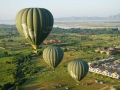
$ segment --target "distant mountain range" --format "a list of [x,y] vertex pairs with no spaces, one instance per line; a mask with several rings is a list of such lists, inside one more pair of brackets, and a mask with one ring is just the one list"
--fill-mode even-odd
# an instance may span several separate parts
[[108,17],[96,17],[98,16],[90,17],[86,17],[88,16],[82,17],[66,17],[58,18],[54,18],[55,21],[79,21],[83,20],[81,21],[88,20],[120,20],[120,14],[116,15],[112,15]]
[[[96,17],[98,16],[91,17],[87,16],[83,17],[68,17],[54,18],[55,23],[56,22],[67,22],[76,21],[74,22],[81,21],[102,21],[103,19],[103,21],[107,20],[108,22],[109,20],[113,21],[111,20],[116,21],[120,21],[120,14],[116,14],[118,15],[112,15],[108,17]],[[15,24],[15,20],[0,20],[0,24]]]

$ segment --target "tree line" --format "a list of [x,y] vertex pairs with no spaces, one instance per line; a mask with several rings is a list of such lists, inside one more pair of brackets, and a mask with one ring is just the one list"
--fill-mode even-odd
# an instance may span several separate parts
[[97,34],[95,35],[102,34],[120,34],[120,30],[117,28],[100,28],[92,29],[88,29],[74,28],[67,29],[56,27],[58,28],[53,28],[52,32],[50,33],[58,33],[56,34],[65,33],[75,33],[83,35],[92,35]]
[[[59,34],[62,33],[60,34],[71,33],[75,33],[85,35],[101,34],[120,34],[120,30],[117,28],[96,28],[94,29],[90,28],[92,29],[88,28],[90,29],[85,28],[87,29],[79,28],[72,28],[66,29],[57,27],[53,27],[52,31],[50,32],[53,33]],[[16,36],[20,35],[19,34],[15,25],[12,25],[0,24],[0,31],[5,32],[6,32],[6,35],[1,35],[0,38],[3,37],[14,36],[12,35]]]

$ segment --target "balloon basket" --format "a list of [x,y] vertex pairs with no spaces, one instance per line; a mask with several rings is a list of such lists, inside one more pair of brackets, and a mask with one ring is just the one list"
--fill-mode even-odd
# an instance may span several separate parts
[[38,52],[38,50],[34,50],[33,52],[37,54]]

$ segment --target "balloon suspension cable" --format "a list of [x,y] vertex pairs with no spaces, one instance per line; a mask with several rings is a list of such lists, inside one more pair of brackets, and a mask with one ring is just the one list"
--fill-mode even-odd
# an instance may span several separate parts
[[38,45],[32,45],[32,46],[34,49],[34,53],[38,53],[38,49],[37,51],[38,47]]

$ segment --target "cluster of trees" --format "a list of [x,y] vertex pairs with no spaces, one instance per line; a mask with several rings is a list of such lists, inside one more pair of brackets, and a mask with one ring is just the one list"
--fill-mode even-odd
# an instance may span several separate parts
[[[103,28],[89,29],[74,28],[67,29],[56,27],[57,28],[53,28],[51,32],[52,33],[60,34],[61,32],[61,36],[63,33],[63,35],[67,33],[75,33],[83,35],[92,35],[96,34],[94,35],[99,34],[120,34],[120,30],[117,29],[119,28]],[[0,31],[6,33],[1,35],[0,34],[0,39],[16,36],[20,36],[15,26],[16,25],[10,25],[0,24]]]
[[52,33],[76,33],[84,35],[88,35],[97,34],[120,34],[120,30],[117,29],[119,28],[101,28],[91,29],[87,29],[75,28],[65,29],[57,27],[58,28],[53,28]]
[[0,30],[1,34],[0,35],[0,39],[13,37],[20,36],[15,26],[16,25],[12,25],[0,24]]
[[10,25],[4,24],[0,24],[0,30],[17,30],[15,26],[16,25]]
[[120,90],[120,86],[118,85],[115,86],[114,85],[112,90]]
[[30,76],[36,73],[38,73],[39,69],[36,65],[35,67],[35,65],[32,61],[32,57],[33,56],[29,55],[18,54],[16,55],[12,58],[12,62],[9,64],[14,64],[15,67],[13,71],[11,71],[11,73],[13,76],[14,82],[9,82],[5,84],[2,86],[2,90],[7,90],[11,88],[14,88],[16,90],[22,90],[22,85],[27,81]]

